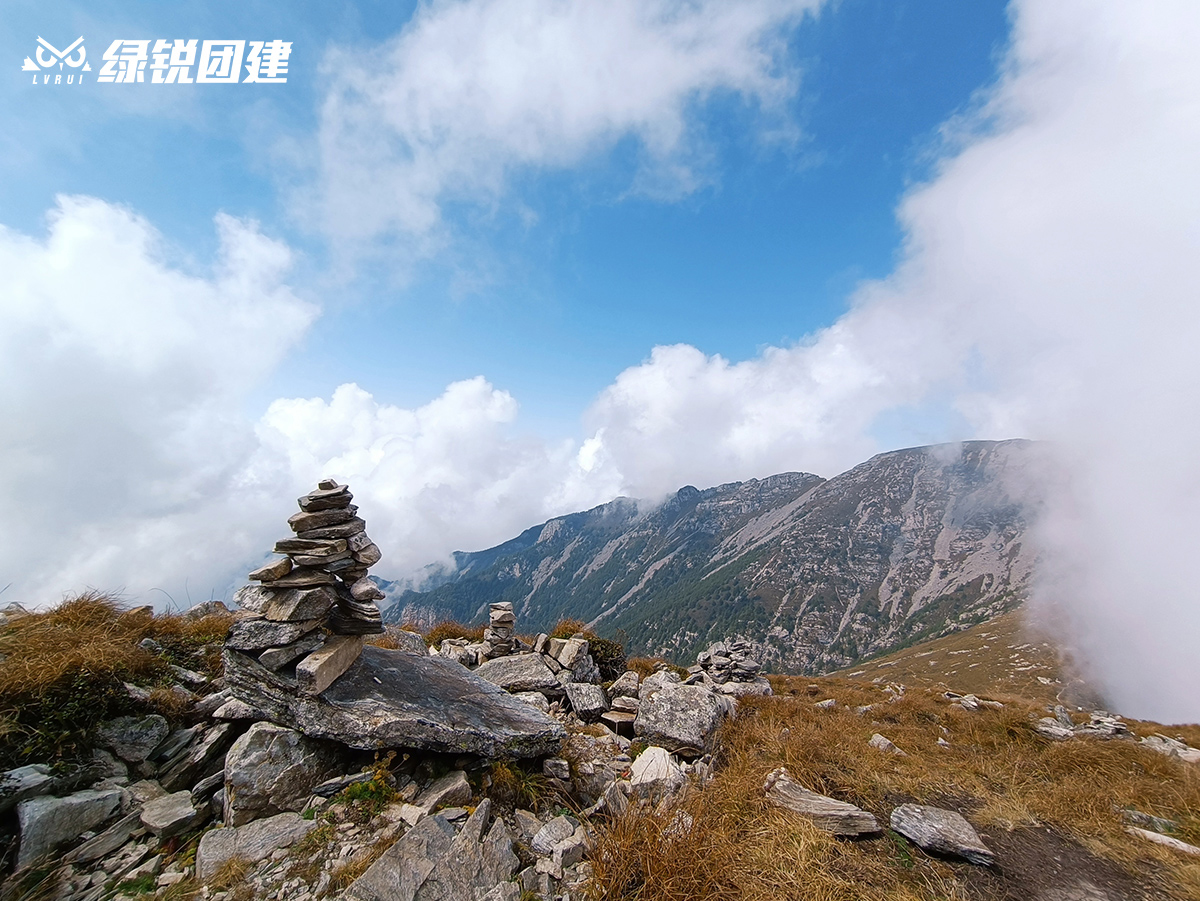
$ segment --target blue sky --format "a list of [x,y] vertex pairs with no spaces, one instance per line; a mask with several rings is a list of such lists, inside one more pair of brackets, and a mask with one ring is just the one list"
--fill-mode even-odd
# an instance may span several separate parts
[[[1200,716],[1163,686],[1196,684],[1200,617],[1191,567],[1200,420],[1200,175],[1200,7],[1192,0],[1014,0],[1010,3],[939,0],[434,0],[428,3],[6,3],[0,39],[0,293],[0,501],[22,521],[0,544],[0,599],[44,603],[85,587],[122,591],[128,599],[227,597],[278,536],[295,497],[326,475],[349,482],[384,556],[378,575],[401,580],[454,550],[490,547],[545,519],[625,495],[653,501],[676,490],[800,469],[829,476],[894,446],[979,438],[1043,438],[1065,473],[1040,500],[1043,577],[1033,604],[1071,625],[1069,640],[1123,699],[1155,715]],[[102,54],[114,38],[292,41],[286,85],[98,84]],[[60,48],[83,35],[93,69],[84,85],[35,85],[21,66],[40,36]]]
[[[288,152],[308,153],[327,76],[320,69],[329,46],[373,46],[402,30],[412,10],[396,4],[20,4],[4,28],[4,57],[21,60],[38,34],[65,44],[82,33],[95,60],[112,37],[283,37],[293,42],[289,82],[280,86],[86,85],[80,90],[35,89],[14,69],[4,88],[3,110],[11,124],[0,192],[5,225],[36,234],[57,193],[85,194],[128,206],[151,220],[170,242],[204,266],[216,248],[210,219],[219,211],[253,219],[298,250],[315,299],[325,310],[318,331],[288,358],[260,395],[327,395],[342,382],[357,381],[388,402],[417,406],[455,380],[481,374],[519,397],[526,425],[551,435],[575,430],[580,410],[621,370],[644,359],[653,345],[684,342],[734,360],[752,357],[762,346],[790,344],[840,316],[856,283],[888,274],[902,237],[893,212],[906,186],[925,175],[941,123],[968,107],[976,91],[992,82],[1008,34],[1003,3],[845,1],[777,31],[788,47],[779,59],[800,81],[781,114],[798,134],[780,138],[766,137],[758,112],[738,96],[715,96],[696,103],[693,126],[707,160],[702,186],[669,199],[630,192],[640,150],[631,137],[567,170],[526,167],[496,210],[448,210],[456,245],[397,272],[378,260],[330,283],[330,250],[319,231],[292,214],[292,192],[310,173]],[[523,224],[512,212],[518,204],[537,215],[536,225]]]

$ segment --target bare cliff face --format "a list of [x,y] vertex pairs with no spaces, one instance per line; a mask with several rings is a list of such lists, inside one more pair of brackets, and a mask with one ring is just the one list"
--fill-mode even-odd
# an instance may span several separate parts
[[633,652],[663,654],[685,660],[713,640],[735,636],[749,639],[766,665],[779,670],[817,672],[837,668],[872,653],[963,628],[1018,604],[1027,594],[1035,555],[1026,541],[1026,524],[1037,511],[1037,448],[1028,441],[1013,440],[915,448],[885,453],[829,480],[805,473],[789,473],[701,490],[689,486],[656,507],[622,498],[588,511],[554,519],[488,551],[457,554],[455,572],[435,574],[426,590],[401,592],[385,617],[397,622],[407,617],[477,619],[489,601],[512,600],[522,629],[546,628],[564,616],[588,621],[599,634],[619,634]]

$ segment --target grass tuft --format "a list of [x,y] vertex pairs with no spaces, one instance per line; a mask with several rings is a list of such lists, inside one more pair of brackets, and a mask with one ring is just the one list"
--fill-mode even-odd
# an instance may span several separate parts
[[437,648],[444,639],[464,639],[475,642],[482,641],[485,627],[483,625],[467,626],[455,621],[445,621],[436,625],[424,635],[427,646]]
[[[165,688],[171,682],[169,663],[219,674],[219,647],[233,619],[226,615],[192,618],[180,615],[156,616],[142,610],[124,611],[116,598],[96,591],[69,598],[55,608],[14,619],[0,634],[0,770],[30,762],[80,759],[88,749],[85,734],[98,722],[120,714],[142,712],[125,691],[124,682]],[[152,693],[151,707],[172,716],[181,712],[182,702],[165,690]],[[150,637],[164,649],[155,654],[138,644]]]

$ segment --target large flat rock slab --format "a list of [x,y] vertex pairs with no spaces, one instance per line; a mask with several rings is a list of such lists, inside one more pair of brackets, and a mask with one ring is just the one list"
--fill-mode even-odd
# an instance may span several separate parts
[[856,837],[880,832],[878,822],[872,814],[856,806],[811,791],[795,781],[786,768],[779,768],[768,775],[764,786],[768,801],[808,819],[818,828],[838,836]]
[[407,747],[447,753],[470,753],[488,757],[535,757],[556,753],[567,733],[560,723],[447,658],[419,655],[367,646],[345,674],[318,696],[304,695],[285,671],[278,673],[268,670],[251,657],[228,648],[225,652],[225,674],[234,697],[264,712],[273,721],[313,737],[335,740],[351,747],[368,750]]

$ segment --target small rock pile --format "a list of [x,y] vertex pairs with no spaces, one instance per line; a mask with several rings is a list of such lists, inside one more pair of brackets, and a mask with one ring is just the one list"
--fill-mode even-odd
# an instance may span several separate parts
[[1076,724],[1064,707],[1058,705],[1053,708],[1054,715],[1041,718],[1034,726],[1035,730],[1044,737],[1059,741],[1067,740],[1077,737],[1091,737],[1105,739],[1134,738],[1126,723],[1118,717],[1101,710],[1092,711],[1088,723]]
[[515,616],[511,602],[497,602],[489,605],[489,626],[484,632],[484,641],[488,646],[484,653],[490,658],[510,655],[516,647],[514,639]]
[[352,665],[362,651],[363,635],[384,632],[380,612],[375,602],[385,596],[368,576],[368,568],[382,558],[379,549],[367,535],[348,487],[331,480],[322,480],[316,490],[298,499],[301,511],[287,520],[296,536],[277,542],[273,551],[284,556],[250,573],[248,578],[261,584],[242,588],[234,598],[242,609],[255,615],[238,620],[227,638],[226,648],[253,655],[266,669],[294,677],[299,690],[311,695],[320,694]]
[[770,695],[771,691],[768,681],[760,675],[761,663],[752,656],[752,645],[747,641],[741,640],[718,641],[698,655],[696,665],[689,668],[690,681],[708,685],[716,691],[734,696],[749,695]]

